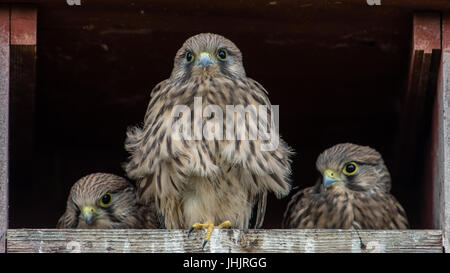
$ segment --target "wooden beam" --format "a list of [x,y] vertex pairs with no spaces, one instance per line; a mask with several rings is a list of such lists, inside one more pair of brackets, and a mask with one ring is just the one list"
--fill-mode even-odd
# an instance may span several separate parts
[[31,6],[25,5],[13,5],[11,9],[11,45],[36,45],[37,19],[37,12],[36,8]]
[[[428,143],[431,136],[431,122],[436,93],[441,51],[441,15],[437,12],[421,12],[414,14],[413,20],[412,41],[412,49],[410,61],[410,67],[406,92],[403,96],[403,102],[399,122],[399,129],[396,142],[396,161],[397,167],[393,176],[396,183],[408,184],[410,186],[419,187],[423,190],[417,192],[417,201],[421,204],[417,207],[422,209],[420,223],[427,228],[432,228],[432,186],[426,172],[431,168],[425,159],[429,154],[429,147]],[[418,170],[411,173],[411,169]]]
[[414,14],[413,20],[413,47],[414,51],[422,50],[426,53],[432,53],[433,49],[441,49],[441,39],[440,28],[441,30],[440,21],[440,13],[436,12],[421,12]]
[[363,230],[359,231],[362,240],[367,247],[362,250],[357,232],[350,230],[250,230],[246,232],[238,230],[214,230],[210,241],[203,251],[201,245],[204,235],[203,231],[187,237],[187,230],[63,230],[49,229],[45,230],[29,229],[10,229],[8,233],[7,246],[9,252],[120,252],[143,252],[147,253],[160,252],[314,252],[354,252],[358,253],[377,252],[442,252],[442,243],[441,230],[391,230],[385,231]]
[[[27,5],[11,5],[11,34],[10,57],[10,88],[9,145],[10,158],[9,159],[9,175],[10,183],[9,190],[10,194],[9,198],[10,204],[17,206],[22,200],[20,200],[21,196],[30,194],[35,180],[33,176],[35,131],[35,124],[36,114],[35,110],[36,92],[36,47],[37,11],[35,7]],[[27,166],[27,171],[23,172],[23,166]],[[12,215],[13,211],[9,213]]]
[[8,225],[8,143],[9,107],[9,65],[10,53],[9,49],[10,25],[10,11],[9,6],[4,5],[0,5],[0,253],[7,251],[5,246],[6,237],[6,233]]
[[442,24],[442,43],[443,53],[442,55],[438,89],[438,104],[439,110],[438,114],[439,118],[439,146],[437,150],[439,161],[438,159],[437,175],[434,183],[437,189],[437,196],[435,196],[435,207],[439,209],[439,214],[437,214],[437,222],[443,231],[443,245],[446,252],[450,252],[450,13],[448,13],[443,15]]

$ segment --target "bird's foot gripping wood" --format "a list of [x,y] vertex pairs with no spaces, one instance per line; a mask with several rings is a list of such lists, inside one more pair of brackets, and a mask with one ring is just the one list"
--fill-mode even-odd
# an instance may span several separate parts
[[219,225],[215,226],[212,222],[209,221],[203,224],[201,223],[194,223],[189,230],[188,235],[188,236],[194,231],[201,229],[207,230],[204,240],[202,244],[202,249],[204,249],[204,248],[211,238],[212,232],[215,229],[227,228],[231,228],[231,223],[230,221],[226,221],[222,223]]

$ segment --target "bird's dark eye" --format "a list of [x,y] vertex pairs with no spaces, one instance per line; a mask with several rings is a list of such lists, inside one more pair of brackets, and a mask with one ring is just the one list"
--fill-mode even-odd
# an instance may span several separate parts
[[103,195],[101,199],[100,200],[100,206],[105,207],[106,207],[111,204],[112,198],[111,194],[110,193],[106,193],[108,194]]
[[346,175],[353,175],[357,172],[358,168],[357,164],[354,162],[350,162],[346,164],[344,168],[343,173]]
[[227,59],[227,51],[224,49],[220,49],[217,54],[218,58],[223,61]]
[[188,51],[189,52],[186,52],[185,56],[186,60],[188,63],[192,62],[194,58],[192,52]]

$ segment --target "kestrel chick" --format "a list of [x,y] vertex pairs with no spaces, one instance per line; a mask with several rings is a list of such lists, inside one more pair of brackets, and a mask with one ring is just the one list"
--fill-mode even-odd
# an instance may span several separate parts
[[158,228],[158,220],[154,209],[150,206],[142,206],[137,201],[135,188],[133,184],[121,177],[112,174],[102,173],[95,173],[86,176],[77,181],[72,187],[67,202],[67,206],[66,210],[57,223],[57,228],[123,229]]
[[317,159],[316,166],[322,177],[314,186],[300,191],[293,196],[284,215],[283,228],[289,228],[362,229],[407,229],[409,225],[404,209],[390,192],[391,186],[391,178],[388,170],[380,154],[375,150],[369,147],[347,143],[336,145],[324,151]]
[[[238,123],[249,131],[271,120],[271,105],[266,91],[260,84],[246,76],[242,61],[242,54],[233,42],[219,35],[206,33],[194,36],[188,39],[179,50],[174,59],[174,66],[170,77],[155,86],[152,92],[142,128],[136,127],[128,130],[125,148],[131,155],[125,167],[128,176],[137,181],[141,199],[145,203],[156,199],[156,207],[163,216],[166,228],[175,229],[190,227],[195,230],[202,228],[211,231],[215,224],[223,223],[220,227],[230,227],[230,221],[233,227],[242,229],[261,226],[265,212],[267,191],[273,192],[279,197],[286,195],[290,189],[288,178],[290,171],[290,148],[282,141],[273,149],[263,149],[267,139],[262,139],[258,130],[258,138],[236,138],[237,132],[232,130],[232,138],[225,137],[226,129],[232,128],[229,123],[225,124],[226,117],[235,117],[227,111],[227,106],[241,106],[246,109],[253,107],[265,106],[269,108],[268,115],[255,119],[250,110]],[[174,137],[180,133],[172,127],[178,120],[183,120],[190,131],[189,138],[178,138]],[[173,110],[180,105],[185,106],[186,111],[182,113],[182,117],[173,117]],[[202,136],[202,128],[213,128],[213,139]],[[200,114],[197,114],[196,104],[201,106]],[[200,139],[195,128],[200,128]],[[272,130],[278,140],[279,135]],[[216,110],[212,113],[207,111],[212,109]]]

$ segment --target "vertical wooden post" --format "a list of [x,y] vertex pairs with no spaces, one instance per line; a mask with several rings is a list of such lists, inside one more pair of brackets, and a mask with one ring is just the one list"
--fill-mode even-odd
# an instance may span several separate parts
[[440,192],[435,201],[435,205],[439,210],[439,218],[437,219],[443,232],[443,244],[445,252],[450,252],[450,13],[448,13],[443,15],[442,22],[442,44],[443,52],[441,62],[441,66],[439,78],[438,94],[439,110],[439,146],[438,150],[439,158],[438,175],[435,184]]
[[[21,202],[22,193],[26,193],[32,189],[33,175],[35,128],[36,74],[36,28],[37,14],[35,6],[25,5],[12,5],[10,24],[11,28],[10,49],[10,83],[9,148],[10,153],[9,162],[9,177],[10,181],[9,190],[9,202],[11,207],[9,212],[10,218],[14,217],[14,204]],[[28,171],[22,170],[25,165]]]
[[[8,227],[9,179],[9,169],[10,163],[9,148],[11,143],[31,151],[33,123],[35,84],[36,40],[36,11],[35,7],[19,6],[10,7],[3,4],[0,8],[0,252],[6,252],[6,232]],[[10,119],[11,115],[14,123],[14,130],[10,131]],[[10,115],[10,105],[13,105],[14,114]],[[13,132],[22,130],[22,136]],[[14,137],[14,142],[10,142],[11,136]],[[29,172],[24,172],[21,169],[21,173],[31,174]],[[29,168],[30,164],[22,164]],[[25,134],[23,130],[28,130]],[[15,100],[12,98],[20,98]]]
[[10,72],[9,68],[10,52],[10,8],[4,5],[0,5],[0,253],[6,252],[6,233],[8,225],[8,145],[8,136],[9,132],[8,128],[9,120],[9,76]]
[[12,46],[17,45],[23,45],[36,46],[36,37],[37,27],[36,23],[37,19],[37,11],[35,7],[27,5],[13,5],[11,8],[11,41],[10,43]]
[[[415,187],[420,187],[421,191],[416,191],[413,206],[421,215],[420,219],[416,219],[411,223],[415,226],[419,225],[426,228],[431,228],[432,224],[432,186],[427,174],[431,165],[425,158],[429,156],[427,143],[430,139],[432,112],[436,94],[438,76],[441,53],[441,14],[437,12],[421,12],[413,15],[412,49],[407,88],[403,98],[402,111],[399,122],[399,130],[396,145],[396,169],[393,181]],[[426,169],[422,172],[424,165]]]

